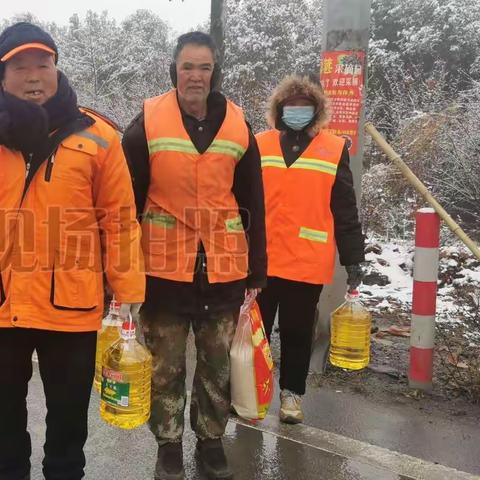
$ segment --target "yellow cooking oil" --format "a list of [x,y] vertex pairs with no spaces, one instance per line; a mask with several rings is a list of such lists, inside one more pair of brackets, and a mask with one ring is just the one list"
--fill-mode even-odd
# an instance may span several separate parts
[[108,315],[102,320],[102,328],[98,334],[97,338],[95,370],[94,385],[96,389],[99,393],[101,389],[102,373],[102,358],[105,351],[115,342],[120,338],[120,331],[122,323],[119,314],[120,303],[113,299],[110,303]]
[[334,311],[331,315],[331,344],[329,357],[331,364],[345,369],[358,370],[368,366],[370,359],[370,353],[371,315],[360,302],[358,289],[347,293],[345,297],[345,302]]
[[114,426],[125,429],[133,429],[143,424],[149,419],[151,402],[150,398],[151,390],[152,357],[148,350],[136,340],[135,325],[128,321],[123,323],[120,339],[104,352],[103,359],[100,412],[102,419]]

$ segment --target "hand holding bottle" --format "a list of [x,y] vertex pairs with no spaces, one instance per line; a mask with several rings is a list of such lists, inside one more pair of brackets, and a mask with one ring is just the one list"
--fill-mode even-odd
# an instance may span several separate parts
[[347,273],[347,283],[349,287],[349,291],[355,291],[362,282],[364,275],[364,270],[360,264],[355,264],[353,265],[344,266]]
[[140,303],[121,303],[120,305],[119,314],[120,318],[124,321],[128,321],[129,319],[129,315],[131,315],[134,320],[138,317],[140,309],[142,304]]

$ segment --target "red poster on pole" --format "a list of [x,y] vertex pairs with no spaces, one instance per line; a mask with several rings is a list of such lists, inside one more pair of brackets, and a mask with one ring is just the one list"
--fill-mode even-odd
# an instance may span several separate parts
[[358,147],[358,132],[364,89],[364,75],[365,51],[330,51],[322,53],[322,58],[320,74],[320,79],[325,93],[330,99],[332,116],[327,128],[332,133],[345,138],[351,155],[356,155]]

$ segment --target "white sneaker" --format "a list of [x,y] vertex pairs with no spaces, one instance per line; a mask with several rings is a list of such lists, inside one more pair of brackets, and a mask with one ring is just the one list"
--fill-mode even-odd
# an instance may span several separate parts
[[281,405],[279,415],[281,421],[285,423],[293,424],[302,423],[304,419],[304,415],[301,406],[302,396],[290,391],[285,389],[281,391],[280,395]]

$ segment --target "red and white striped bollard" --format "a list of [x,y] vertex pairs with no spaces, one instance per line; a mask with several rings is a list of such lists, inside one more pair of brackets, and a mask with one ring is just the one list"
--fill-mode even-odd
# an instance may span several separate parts
[[409,387],[428,391],[432,390],[434,340],[439,254],[440,220],[433,208],[422,208],[416,214],[415,252],[414,263],[414,274],[410,346]]

